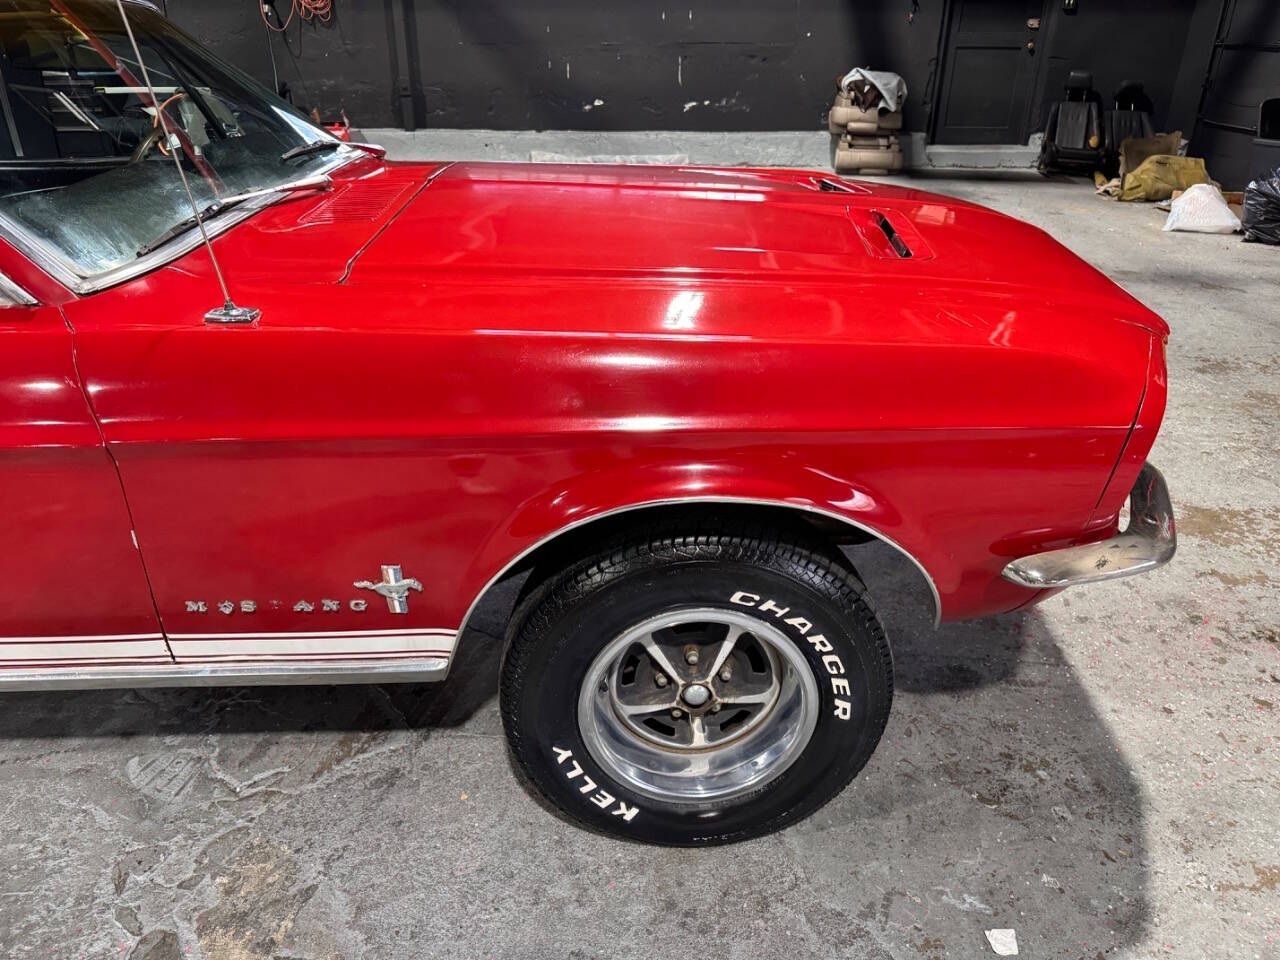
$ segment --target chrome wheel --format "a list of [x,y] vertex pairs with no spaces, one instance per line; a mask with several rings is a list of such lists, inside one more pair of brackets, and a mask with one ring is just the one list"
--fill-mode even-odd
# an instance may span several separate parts
[[730,798],[761,787],[784,772],[801,754],[817,723],[820,692],[801,651],[776,628],[732,609],[699,608],[669,612],[641,622],[608,643],[590,665],[579,695],[578,720],[583,741],[596,762],[639,793],[668,802],[702,803]]

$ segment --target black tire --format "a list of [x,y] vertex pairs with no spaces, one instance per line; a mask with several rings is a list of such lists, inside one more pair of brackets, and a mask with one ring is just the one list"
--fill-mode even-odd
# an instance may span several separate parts
[[[590,828],[623,838],[668,845],[702,845],[732,842],[778,830],[813,813],[840,792],[867,762],[884,731],[892,699],[893,671],[889,645],[862,583],[842,560],[800,534],[770,529],[735,532],[726,524],[702,522],[619,540],[535,589],[517,610],[502,667],[501,712],[515,760],[533,783],[559,810]],[[592,755],[579,727],[579,693],[593,662],[610,640],[655,615],[692,608],[722,609],[765,622],[802,653],[789,653],[797,677],[803,663],[813,673],[819,706],[810,737],[787,767],[759,788],[709,803],[671,802],[638,792]]]

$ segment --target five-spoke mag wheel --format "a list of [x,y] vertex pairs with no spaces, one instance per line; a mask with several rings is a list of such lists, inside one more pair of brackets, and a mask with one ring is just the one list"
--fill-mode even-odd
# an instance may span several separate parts
[[581,689],[578,712],[582,737],[594,759],[640,793],[663,800],[693,802],[724,799],[761,786],[787,769],[808,741],[817,719],[818,687],[797,648],[776,628],[733,610],[698,608],[658,614],[628,629],[605,646],[593,662]]

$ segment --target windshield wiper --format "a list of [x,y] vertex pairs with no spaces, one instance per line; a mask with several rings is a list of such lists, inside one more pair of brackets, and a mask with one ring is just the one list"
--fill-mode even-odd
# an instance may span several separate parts
[[280,157],[281,163],[304,156],[338,149],[345,145],[340,141],[334,140],[319,140],[299,145],[284,152]]
[[[146,255],[197,225],[197,220],[196,216],[190,216],[174,225],[152,240],[138,249],[136,256],[140,258]],[[222,211],[226,205],[222,200],[210,202],[200,210],[199,219],[204,221]]]
[[[327,175],[319,175],[219,198],[205,205],[199,212],[199,220],[204,221],[232,207],[248,200],[279,193],[292,193],[316,189],[321,190],[328,189],[332,184],[332,178]],[[153,240],[138,249],[137,256],[142,257],[180,235],[197,226],[197,216],[191,216],[169,228]]]

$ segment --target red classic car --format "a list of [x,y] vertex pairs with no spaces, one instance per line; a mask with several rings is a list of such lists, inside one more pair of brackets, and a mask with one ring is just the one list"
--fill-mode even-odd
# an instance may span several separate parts
[[[891,651],[871,598],[841,545],[877,539],[909,557],[930,585],[938,621],[995,614],[1035,603],[1063,586],[1140,572],[1169,560],[1176,538],[1162,477],[1146,461],[1164,410],[1166,323],[1039,230],[972,204],[918,191],[786,170],[388,162],[377,148],[342,143],[174,28],[150,4],[65,0],[0,0],[0,481],[5,549],[0,558],[0,688],[441,680],[480,613],[507,623],[499,701],[515,757],[540,790],[581,823],[626,837],[690,845],[739,839],[795,822],[837,794],[869,758],[885,726],[893,689]],[[514,576],[523,584],[510,610],[497,603]]]

